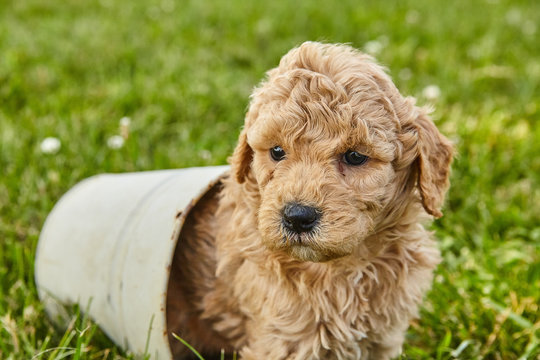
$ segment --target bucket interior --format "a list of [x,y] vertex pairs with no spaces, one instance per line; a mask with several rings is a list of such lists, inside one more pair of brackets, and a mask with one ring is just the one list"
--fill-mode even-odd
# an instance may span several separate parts
[[198,201],[194,201],[183,213],[178,215],[184,217],[184,222],[178,238],[172,261],[167,291],[166,322],[168,338],[171,351],[175,359],[189,359],[193,354],[188,348],[171,334],[176,334],[192,346],[207,359],[220,358],[220,353],[222,349],[228,350],[231,346],[213,330],[209,323],[201,318],[204,307],[204,295],[214,288],[216,263],[215,235],[216,229],[215,215],[218,205],[220,192],[222,188],[221,180],[217,180]]

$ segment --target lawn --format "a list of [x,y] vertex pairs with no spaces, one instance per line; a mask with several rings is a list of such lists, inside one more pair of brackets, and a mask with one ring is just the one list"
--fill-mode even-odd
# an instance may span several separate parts
[[[252,88],[288,49],[306,40],[345,42],[374,54],[388,69],[402,93],[417,97],[420,104],[433,106],[435,123],[457,146],[458,155],[453,165],[452,184],[442,218],[433,224],[443,256],[432,290],[425,301],[421,316],[409,329],[402,359],[540,359],[540,40],[540,2],[531,0],[381,1],[338,0],[315,1],[175,0],[1,0],[0,11],[0,359],[130,359],[134,357],[115,347],[93,323],[75,313],[69,330],[55,328],[46,317],[37,296],[33,278],[33,259],[40,230],[46,217],[59,197],[78,181],[95,174],[223,164],[234,147]],[[130,119],[128,139],[117,136],[126,131],[125,117]],[[59,139],[50,147],[42,146],[46,137]]]

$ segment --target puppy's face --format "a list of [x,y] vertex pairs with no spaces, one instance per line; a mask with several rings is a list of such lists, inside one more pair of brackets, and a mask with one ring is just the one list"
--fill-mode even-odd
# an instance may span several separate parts
[[[389,221],[383,217],[398,216],[400,206],[413,200],[411,178],[418,175],[414,164],[420,156],[419,135],[413,126],[403,129],[404,120],[400,119],[392,101],[385,91],[398,91],[393,88],[386,89],[370,76],[347,78],[347,71],[343,74],[324,73],[296,65],[283,67],[283,59],[279,68],[270,72],[268,81],[255,92],[240,143],[233,158],[233,169],[241,182],[248,172],[258,185],[260,201],[258,215],[259,230],[263,242],[269,249],[285,251],[294,258],[305,261],[325,261],[352,254],[369,235],[377,231],[380,224]],[[307,51],[313,62],[321,61],[313,51]],[[411,104],[408,115],[417,117]],[[389,81],[381,71],[383,80]]]
[[389,121],[386,125],[389,129],[380,126],[376,113],[356,113],[349,102],[336,101],[335,105],[330,104],[333,99],[317,99],[317,94],[309,94],[307,99],[298,95],[306,92],[305,85],[317,79],[312,78],[296,86],[286,99],[274,99],[261,107],[257,123],[247,131],[248,143],[253,151],[253,172],[260,189],[259,228],[263,241],[269,248],[286,250],[293,257],[304,260],[323,261],[350,254],[356,245],[373,230],[375,220],[395,191],[395,172],[392,165],[394,151],[395,131]]

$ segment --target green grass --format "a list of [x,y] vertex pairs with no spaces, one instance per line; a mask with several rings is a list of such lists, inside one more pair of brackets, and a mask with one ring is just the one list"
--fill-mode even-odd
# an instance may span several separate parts
[[[2,0],[0,10],[0,359],[116,359],[133,358],[112,344],[95,325],[75,312],[69,330],[55,328],[45,315],[33,282],[33,259],[38,236],[46,216],[61,195],[80,180],[96,173],[134,171],[222,164],[233,149],[252,88],[287,50],[305,40],[345,41],[361,49],[372,40],[379,60],[387,66],[402,93],[418,97],[420,104],[434,103],[436,124],[457,144],[458,156],[453,166],[452,185],[443,217],[434,224],[444,258],[421,315],[408,332],[403,359],[540,359],[540,242],[540,2],[500,0],[412,1],[368,1],[348,0],[304,1],[112,0],[90,1],[64,0]],[[130,136],[121,149],[108,148],[107,140],[119,132],[119,118],[131,117]],[[39,143],[49,135],[59,138],[63,145],[57,154],[42,154]],[[441,96],[429,102],[423,95],[424,87],[435,84],[441,89]]]

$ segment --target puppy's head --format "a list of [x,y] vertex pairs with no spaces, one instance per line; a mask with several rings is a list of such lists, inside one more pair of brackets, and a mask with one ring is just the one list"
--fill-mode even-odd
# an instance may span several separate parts
[[414,100],[402,97],[383,69],[369,57],[345,45],[332,45],[308,42],[292,50],[282,58],[278,67],[268,72],[268,77],[254,93],[238,145],[232,157],[232,172],[238,182],[253,181],[258,185],[260,199],[258,213],[259,230],[265,245],[271,249],[284,250],[296,259],[307,261],[325,261],[352,254],[369,236],[395,224],[419,201],[430,215],[438,217],[447,187],[452,148],[448,140],[440,134],[425,112],[414,106]]

